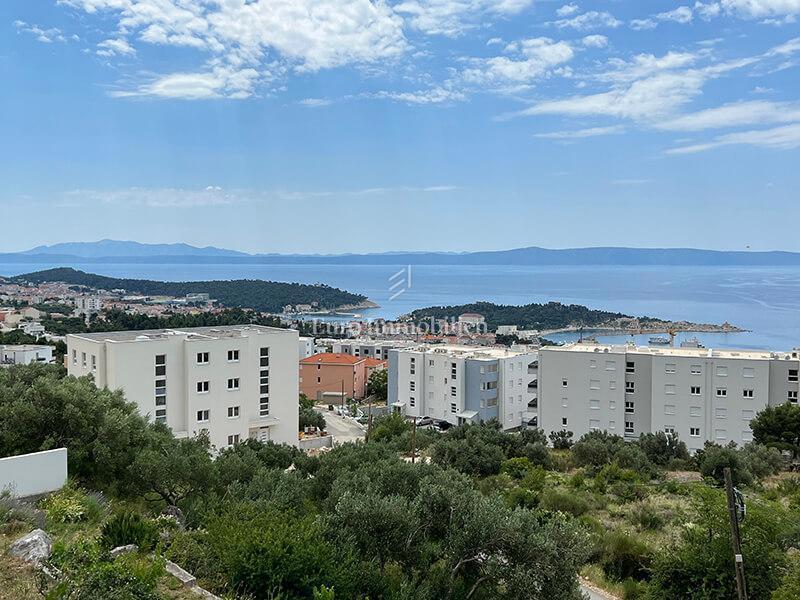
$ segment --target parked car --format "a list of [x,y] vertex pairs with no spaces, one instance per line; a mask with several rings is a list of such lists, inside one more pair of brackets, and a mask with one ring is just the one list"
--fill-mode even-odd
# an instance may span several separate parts
[[427,416],[424,416],[417,419],[417,426],[421,427],[424,426],[430,425],[433,423],[433,419]]

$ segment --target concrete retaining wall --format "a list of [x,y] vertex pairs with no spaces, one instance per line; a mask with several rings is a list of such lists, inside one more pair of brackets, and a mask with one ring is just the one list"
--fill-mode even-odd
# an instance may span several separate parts
[[0,458],[0,493],[7,490],[11,492],[12,496],[23,497],[33,496],[59,490],[67,481],[67,448],[60,448],[52,450],[4,458]]

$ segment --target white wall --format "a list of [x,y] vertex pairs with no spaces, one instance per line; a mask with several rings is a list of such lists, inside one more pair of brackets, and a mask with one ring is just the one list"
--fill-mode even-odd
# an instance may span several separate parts
[[0,492],[10,489],[12,496],[25,497],[55,491],[64,486],[67,480],[67,448],[60,448],[52,450],[4,458],[0,459]]

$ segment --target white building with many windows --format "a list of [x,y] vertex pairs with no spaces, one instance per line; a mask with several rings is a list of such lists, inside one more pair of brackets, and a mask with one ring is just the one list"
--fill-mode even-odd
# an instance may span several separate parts
[[296,445],[298,440],[298,335],[296,331],[252,325],[80,334],[68,335],[66,361],[69,374],[75,376],[92,375],[98,387],[123,390],[128,400],[136,403],[141,413],[168,425],[177,436],[192,436],[206,429],[213,445],[219,448],[250,438]]
[[677,433],[692,452],[702,448],[706,440],[724,445],[732,441],[740,445],[752,440],[750,422],[765,406],[797,401],[799,360],[797,351],[785,353],[762,351],[717,350],[701,348],[665,348],[579,343],[566,346],[542,348],[539,353],[540,365],[539,424],[548,433],[555,430],[572,430],[576,439],[590,430],[606,430],[634,440],[642,433],[662,431]]
[[389,350],[388,399],[390,405],[408,416],[425,417],[446,421],[454,425],[498,419],[504,429],[515,429],[527,424],[535,425],[537,421],[537,352],[528,350],[513,350],[496,347],[475,347],[431,345]]

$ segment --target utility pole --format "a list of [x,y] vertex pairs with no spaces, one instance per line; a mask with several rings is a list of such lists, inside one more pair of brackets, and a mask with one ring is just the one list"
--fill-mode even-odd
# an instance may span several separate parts
[[730,520],[732,549],[734,557],[737,588],[739,600],[747,600],[746,582],[744,572],[744,568],[741,547],[741,541],[739,527],[739,515],[737,510],[736,501],[730,468],[725,466],[724,473],[728,511]]
[[370,438],[372,423],[372,415],[371,411],[372,405],[372,394],[368,398],[368,417],[367,430],[365,438],[365,442],[369,442]]
[[342,416],[344,416],[345,401],[344,380],[343,378],[341,381],[341,408]]
[[411,459],[412,464],[416,463],[415,462],[416,450],[416,432],[417,418],[413,416],[412,433]]

